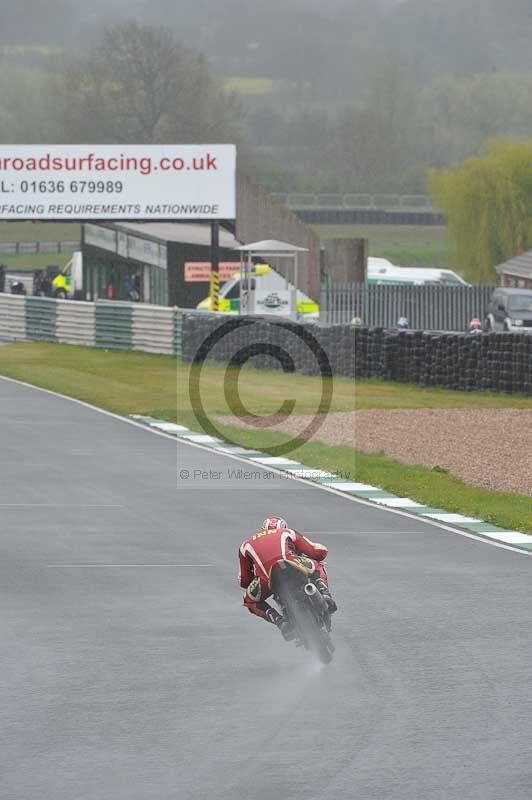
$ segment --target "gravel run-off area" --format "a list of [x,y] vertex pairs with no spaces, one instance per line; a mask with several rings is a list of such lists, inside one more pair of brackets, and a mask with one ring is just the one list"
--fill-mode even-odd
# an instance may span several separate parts
[[[439,466],[448,469],[452,474],[470,484],[498,491],[532,495],[532,409],[393,409],[389,410],[366,410],[330,413],[324,417],[322,425],[312,438],[330,445],[349,445],[366,452],[382,452],[387,456],[407,464],[431,467]],[[309,416],[293,416],[283,421],[269,421],[268,428],[296,435],[308,425]],[[238,425],[249,430],[254,429],[244,420],[236,421],[231,417],[220,418],[225,424]]]

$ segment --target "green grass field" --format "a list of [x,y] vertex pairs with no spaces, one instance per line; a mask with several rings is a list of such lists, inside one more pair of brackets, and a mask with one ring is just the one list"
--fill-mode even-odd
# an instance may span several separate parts
[[13,256],[9,256],[0,254],[0,263],[4,264],[10,269],[24,271],[32,271],[36,269],[44,269],[49,266],[57,266],[62,269],[72,258],[72,253],[50,253],[48,254],[40,254]]
[[420,225],[416,226],[402,225],[318,225],[313,228],[322,239],[363,237],[380,246],[432,246],[438,244],[443,245],[447,244],[447,229],[443,226],[428,226]]
[[0,242],[38,242],[81,241],[81,225],[74,223],[36,222],[10,222],[2,221],[0,224]]
[[[193,413],[188,390],[189,367],[172,357],[40,343],[28,343],[0,347],[0,374],[15,378],[74,397],[121,414],[143,414],[172,421],[179,421],[196,430],[201,429]],[[450,474],[418,466],[407,466],[378,454],[367,454],[346,446],[331,446],[315,442],[298,441],[290,455],[306,465],[326,469],[448,511],[479,517],[505,528],[532,532],[532,498],[519,495],[497,493],[467,485]],[[341,411],[366,408],[448,408],[453,407],[532,408],[532,397],[453,392],[373,381],[356,382],[338,378],[333,381],[332,411]],[[314,377],[244,369],[239,377],[240,396],[249,411],[259,415],[275,413],[284,398],[297,398],[295,414],[314,414],[321,392],[321,381]],[[209,415],[228,415],[223,386],[224,365],[205,364],[202,398]],[[285,442],[285,434],[263,429],[250,432],[234,426],[219,426],[221,434],[232,441],[265,450]]]
[[224,82],[224,87],[226,91],[235,92],[246,95],[259,95],[268,94],[272,92],[278,82],[268,78],[231,77],[227,77]]
[[57,56],[64,53],[64,49],[56,46],[40,45],[23,45],[0,45],[0,56],[9,57],[33,55],[48,56]]
[[[346,479],[377,486],[389,492],[412,499],[430,507],[443,509],[451,513],[459,513],[486,521],[509,530],[517,530],[532,534],[532,498],[522,495],[494,492],[471,486],[449,474],[419,466],[409,466],[378,454],[370,454],[345,446],[331,446],[317,442],[302,442],[289,453],[289,457],[307,466],[327,470],[340,475]],[[256,435],[231,426],[220,426],[220,432],[230,440],[251,448],[255,447]],[[261,436],[261,449],[266,452],[285,441],[282,435],[271,431],[262,431]]]
[[[174,420],[192,411],[188,390],[190,367],[170,356],[121,351],[106,351],[99,349],[47,343],[25,343],[0,347],[0,373],[15,378],[77,397],[119,413],[162,413]],[[462,392],[439,389],[426,389],[413,385],[388,383],[379,380],[355,381],[345,378],[334,378],[331,411],[379,408],[532,408],[532,397]],[[295,398],[294,414],[314,414],[321,395],[321,379],[316,377],[255,370],[250,368],[242,370],[239,383],[241,397],[250,412],[261,415],[274,413],[284,398]],[[213,414],[230,414],[225,398],[223,380],[226,369],[224,365],[207,362],[202,379],[202,396],[207,410]]]
[[355,238],[360,237],[369,239],[369,255],[386,258],[399,266],[409,267],[442,268],[452,268],[455,261],[447,236],[447,229],[442,226],[365,225],[330,225],[313,227],[322,240],[334,238]]
[[[81,242],[81,225],[72,223],[64,223],[0,222],[0,243],[25,242]],[[52,265],[63,268],[72,257],[72,253],[67,252],[63,253],[42,253],[15,256],[0,254],[0,262],[10,269],[27,270],[43,269]]]
[[[42,343],[28,343],[0,347],[0,373],[69,395],[74,395],[86,401],[119,413],[142,413],[163,415],[166,419],[191,421],[193,417],[188,390],[190,368],[174,357],[121,351],[106,352],[100,349]],[[320,378],[288,375],[276,372],[266,373],[251,369],[244,369],[239,382],[243,403],[255,414],[272,414],[279,408],[280,398],[293,397],[297,399],[294,413],[303,414],[313,413],[318,405],[321,392]],[[223,382],[226,367],[211,363],[205,367],[205,373],[202,377],[202,397],[209,412],[215,414],[230,414],[225,398]],[[353,410],[354,406],[354,384],[349,379],[334,379],[332,409],[339,411]],[[265,380],[269,386],[265,392]]]
[[411,384],[401,384],[375,379],[354,382],[355,388],[354,409],[446,408],[532,408],[532,397],[523,395],[508,395],[485,392],[463,392],[434,388],[426,388]]

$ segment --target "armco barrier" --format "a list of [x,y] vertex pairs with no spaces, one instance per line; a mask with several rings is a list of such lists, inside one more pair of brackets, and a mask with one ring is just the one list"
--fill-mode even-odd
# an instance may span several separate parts
[[174,351],[178,356],[182,356],[182,346],[183,324],[183,316],[180,312],[174,314],[174,329],[173,333]]
[[95,340],[96,346],[108,349],[132,349],[132,318],[133,312],[130,304],[106,303],[95,303]]
[[[320,348],[326,353],[332,374],[355,378],[379,377],[389,381],[405,382],[464,391],[489,391],[532,394],[532,336],[517,334],[439,334],[416,331],[400,331],[360,328],[350,325],[327,326],[291,323],[284,325],[256,318],[251,325],[247,320],[235,320],[232,329],[224,328],[225,334],[209,349],[208,358],[228,363],[239,353],[256,353],[266,345],[273,353],[277,352],[289,368],[305,374],[315,375],[320,373],[320,361],[313,350]],[[224,324],[223,320],[183,315],[183,359],[191,363],[202,344]],[[281,369],[281,362],[271,354],[253,356],[253,365],[260,369]]]
[[[101,301],[96,303],[4,294],[0,293],[0,341],[36,340],[101,347],[107,349],[128,349],[179,356],[182,348],[182,310],[145,304]],[[190,315],[205,313],[189,310]]]
[[91,346],[95,346],[95,304],[81,301],[72,302],[59,299],[56,303],[56,319],[55,340],[64,343]]
[[26,299],[20,296],[0,294],[0,340],[7,341],[25,340],[26,336]]
[[56,326],[57,302],[38,297],[26,297],[26,338],[33,341],[56,341]]
[[174,332],[176,313],[173,309],[166,307],[161,307],[145,304],[135,304],[132,309],[131,347],[135,350],[157,353],[163,353],[171,355],[176,353],[175,330]]

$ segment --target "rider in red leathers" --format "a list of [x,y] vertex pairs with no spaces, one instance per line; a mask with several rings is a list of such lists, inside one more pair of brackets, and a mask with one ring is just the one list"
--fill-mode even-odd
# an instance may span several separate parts
[[269,585],[269,577],[271,566],[281,559],[289,559],[299,554],[303,554],[314,561],[317,574],[313,581],[326,600],[331,614],[336,611],[337,607],[329,592],[327,574],[322,563],[328,552],[325,546],[312,542],[301,534],[289,528],[285,520],[278,517],[270,517],[264,520],[261,530],[243,542],[239,550],[240,572],[240,586],[245,589],[244,604],[250,612],[278,626],[286,639],[293,637],[288,623],[279,612],[265,601],[272,594]]

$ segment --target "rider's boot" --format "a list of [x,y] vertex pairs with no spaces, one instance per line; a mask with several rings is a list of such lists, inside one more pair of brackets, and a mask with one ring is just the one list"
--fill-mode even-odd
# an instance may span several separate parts
[[337,611],[337,605],[331,596],[329,588],[327,584],[323,578],[318,578],[315,580],[315,584],[321,594],[325,599],[327,603],[328,607],[329,613],[332,614]]
[[266,619],[277,626],[286,641],[292,641],[295,637],[295,633],[290,622],[272,607],[270,607],[266,612]]
[[295,632],[293,631],[293,627],[288,620],[283,617],[277,610],[271,607],[266,612],[266,619],[278,627],[286,641],[292,641],[295,637]]

